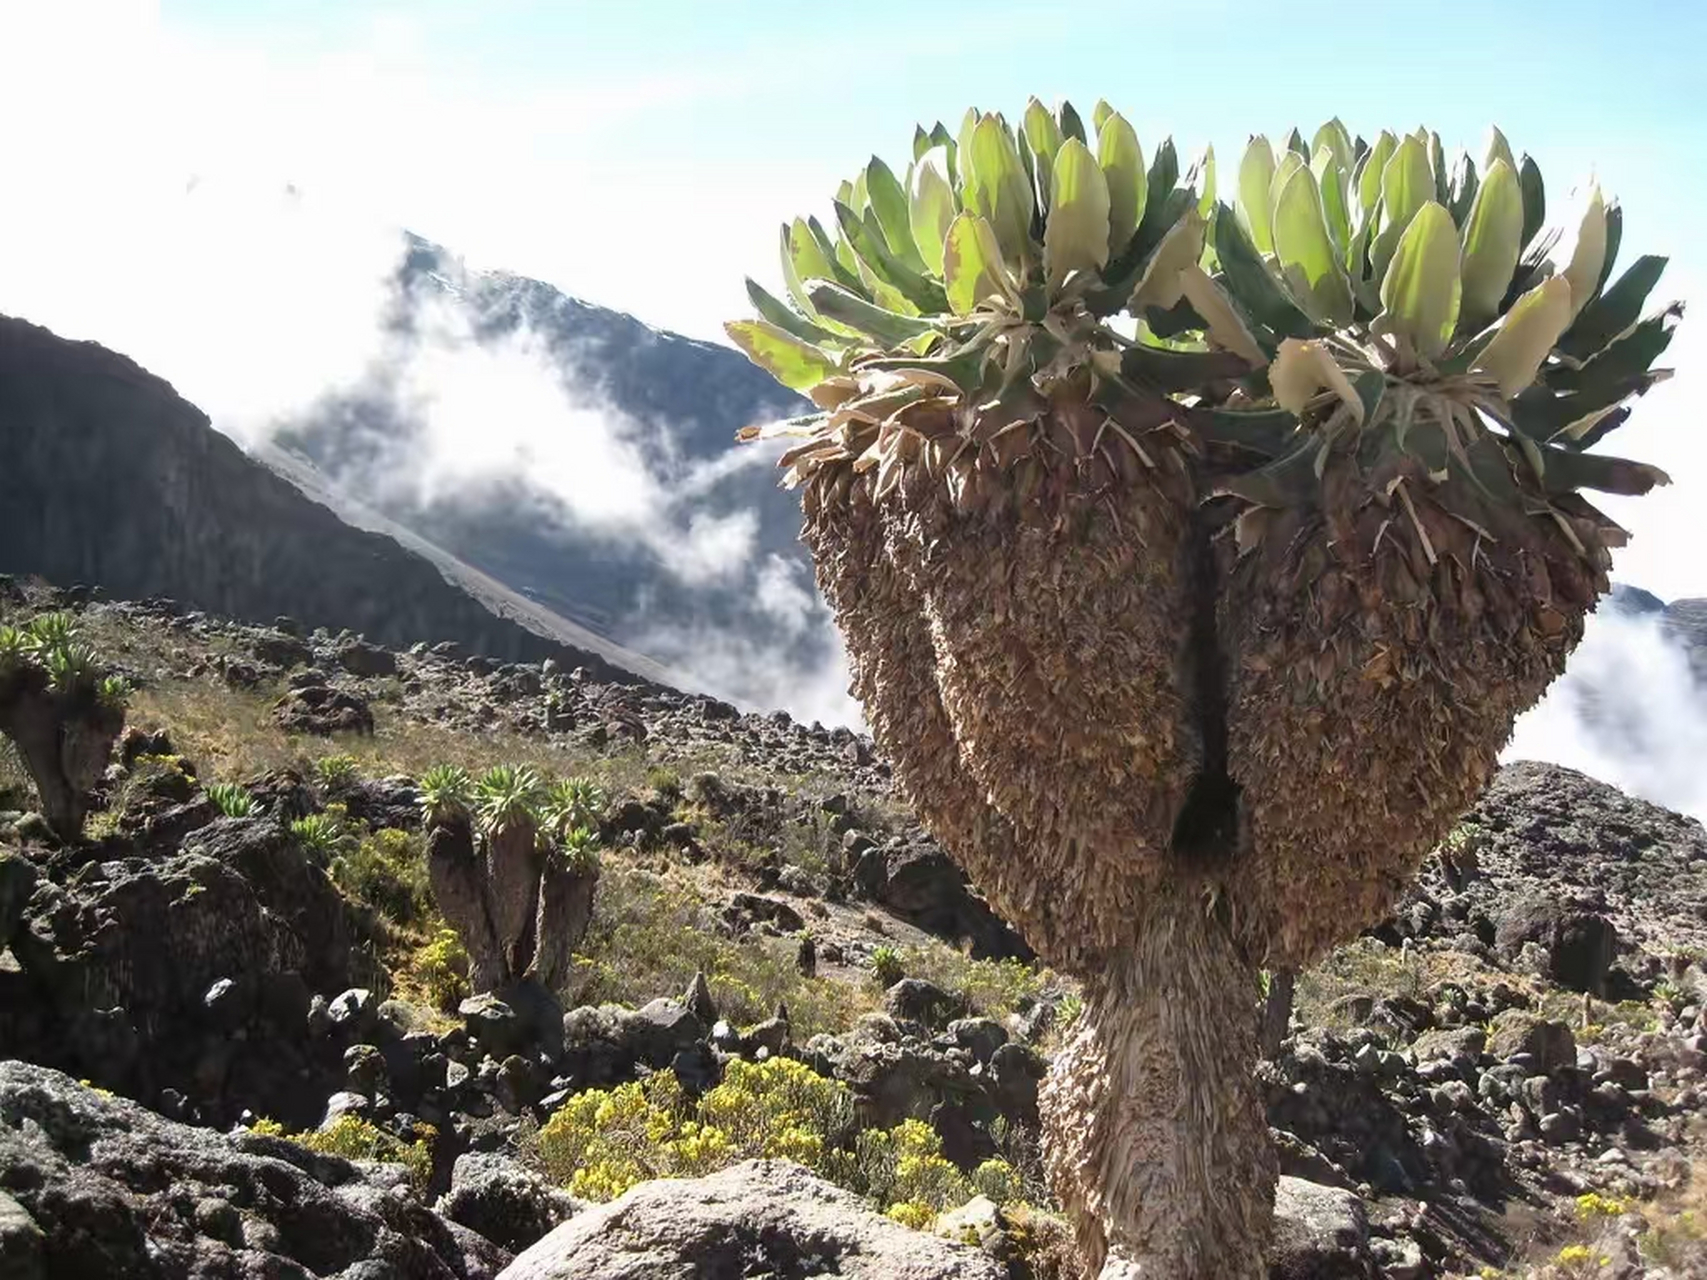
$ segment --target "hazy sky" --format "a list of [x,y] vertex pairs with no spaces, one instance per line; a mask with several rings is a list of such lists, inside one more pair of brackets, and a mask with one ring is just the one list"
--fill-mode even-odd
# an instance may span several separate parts
[[[915,121],[957,120],[968,104],[1016,112],[1030,93],[1091,104],[1104,95],[1132,120],[1147,148],[1171,132],[1185,156],[1214,141],[1226,167],[1250,132],[1313,126],[1335,112],[1364,134],[1425,123],[1479,153],[1491,119],[1543,163],[1555,212],[1590,169],[1626,206],[1626,251],[1673,255],[1660,295],[1701,298],[1707,270],[1700,232],[1707,173],[1699,155],[1707,111],[1707,6],[1685,0],[1390,4],[1221,3],[1073,6],[868,0],[860,5],[632,0],[625,4],[530,0],[161,0],[0,0],[0,307],[166,359],[165,333],[194,333],[194,349],[159,371],[176,380],[199,358],[210,398],[224,369],[227,395],[256,413],[344,372],[370,319],[342,301],[339,270],[367,259],[368,231],[404,224],[487,265],[512,268],[664,327],[715,338],[719,320],[743,312],[742,275],[775,279],[775,227],[782,218],[814,209],[874,151],[903,159]],[[1689,547],[1707,499],[1707,437],[1683,407],[1703,378],[1705,313],[1686,320],[1667,360],[1684,372],[1650,396],[1612,445],[1668,468],[1678,483],[1648,500],[1607,503],[1638,535],[1619,574],[1667,596],[1707,593],[1707,570]],[[271,219],[211,214],[207,191],[277,192],[288,181],[323,214],[316,237],[285,244]],[[303,314],[269,300],[266,316],[250,314],[270,290],[295,298]],[[264,333],[270,363],[235,349]]]

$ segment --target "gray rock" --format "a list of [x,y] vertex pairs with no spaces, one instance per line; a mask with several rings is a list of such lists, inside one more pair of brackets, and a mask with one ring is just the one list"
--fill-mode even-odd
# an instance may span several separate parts
[[1617,931],[1605,915],[1584,905],[1560,900],[1556,892],[1523,897],[1507,910],[1497,927],[1496,946],[1501,954],[1511,959],[1520,955],[1528,943],[1538,948],[1541,974],[1572,989],[1604,996],[1607,978],[1617,945]]
[[703,1179],[644,1182],[613,1202],[570,1219],[516,1258],[499,1280],[679,1280],[683,1277],[798,1276],[836,1275],[846,1280],[1003,1280],[1007,1271],[983,1253],[899,1226],[852,1193],[819,1179],[799,1165],[784,1161],[747,1161]]
[[332,1027],[344,1035],[352,1038],[364,1035],[373,1028],[377,1020],[378,1003],[371,990],[364,988],[351,988],[342,992],[329,1003],[327,1013]]
[[25,907],[34,891],[38,875],[33,864],[19,853],[0,848],[0,950],[9,945],[23,917]]
[[[391,1280],[491,1280],[509,1258],[504,1250],[431,1212],[409,1193],[406,1172],[397,1166],[364,1165],[310,1151],[289,1141],[247,1133],[227,1134],[168,1121],[125,1099],[100,1094],[55,1071],[11,1060],[0,1062],[0,1167],[6,1170],[10,1193],[40,1231],[41,1274],[52,1277],[236,1277],[369,1276]],[[13,1273],[11,1243],[29,1232],[7,1212],[0,1233],[5,1280],[32,1276],[28,1269]]]
[[274,718],[285,730],[326,735],[343,732],[372,735],[374,728],[373,714],[367,702],[351,693],[323,685],[311,685],[289,690],[274,706]]
[[1269,1250],[1269,1280],[1363,1280],[1374,1275],[1370,1254],[1367,1218],[1362,1201],[1351,1192],[1283,1175],[1277,1184],[1273,1238]]
[[587,1206],[506,1157],[494,1153],[468,1152],[458,1157],[452,1169],[450,1188],[435,1205],[437,1213],[470,1229],[512,1253],[522,1251]]
[[1576,1044],[1570,1028],[1563,1023],[1542,1019],[1520,1010],[1506,1010],[1493,1021],[1493,1033],[1488,1047],[1493,1056],[1510,1059],[1522,1054],[1532,1055],[1540,1071],[1545,1073],[1567,1066],[1574,1066],[1576,1059]]
[[981,1063],[987,1063],[995,1052],[1007,1042],[1009,1038],[1006,1030],[997,1022],[989,1018],[980,1017],[955,1020],[946,1030],[956,1043],[970,1052],[975,1060]]
[[250,643],[250,651],[260,661],[286,669],[309,663],[312,658],[311,649],[301,640],[281,627],[275,632],[262,631],[255,634]]
[[683,1003],[675,999],[659,998],[649,1002],[638,1011],[619,1015],[617,1023],[618,1043],[634,1058],[655,1067],[667,1067],[678,1052],[690,1047],[705,1035],[705,1028]]
[[393,675],[398,671],[395,656],[389,651],[360,639],[352,639],[339,646],[335,655],[339,665],[352,674],[364,677],[380,677]]
[[372,1104],[369,1096],[350,1090],[342,1090],[332,1094],[328,1099],[320,1126],[322,1130],[330,1129],[345,1115],[363,1116],[371,1109]]
[[488,992],[466,998],[459,1005],[459,1014],[463,1018],[470,1036],[495,1057],[504,1058],[527,1047],[528,1027],[509,1004]]
[[884,999],[885,1011],[896,1019],[915,1022],[934,1029],[941,1029],[952,1019],[965,1012],[965,1002],[925,979],[917,978],[902,978],[886,991]]
[[336,991],[348,986],[358,964],[353,913],[322,870],[311,863],[279,824],[269,818],[226,818],[209,824],[186,839],[181,849],[154,860],[129,859],[103,864],[103,875],[38,887],[12,947],[23,966],[73,1004],[93,1008],[122,1007],[145,1039],[168,1033],[187,1010],[201,1011],[204,998],[216,981],[233,975],[296,972],[315,989]]
[[46,1240],[43,1233],[33,1217],[11,1196],[0,1190],[0,1280],[48,1280],[45,1265]]

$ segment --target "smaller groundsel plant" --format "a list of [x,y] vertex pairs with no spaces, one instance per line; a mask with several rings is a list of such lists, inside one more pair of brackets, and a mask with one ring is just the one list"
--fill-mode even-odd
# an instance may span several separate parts
[[236,818],[250,816],[254,811],[256,806],[252,795],[242,786],[231,783],[212,783],[206,789],[207,798],[224,816]]
[[527,825],[537,825],[540,802],[545,790],[543,780],[537,771],[530,766],[499,765],[491,768],[474,787],[474,812],[487,835],[498,835],[508,830]]
[[335,816],[325,813],[307,815],[290,823],[290,833],[304,849],[317,854],[326,855],[336,850],[343,833],[341,824]]
[[474,782],[467,770],[459,766],[438,765],[428,770],[420,780],[418,791],[424,821],[429,827],[456,822],[467,822],[471,820],[475,791]]

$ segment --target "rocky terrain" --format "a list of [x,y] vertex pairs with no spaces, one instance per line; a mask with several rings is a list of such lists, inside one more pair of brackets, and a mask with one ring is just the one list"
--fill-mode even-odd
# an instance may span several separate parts
[[286,613],[312,625],[354,626],[384,642],[406,645],[422,634],[451,640],[496,657],[539,661],[552,655],[611,679],[624,672],[662,679],[664,669],[554,614],[417,538],[407,550],[408,532],[389,525],[381,533],[354,526],[300,490],[313,477],[300,473],[290,482],[257,463],[160,378],[96,343],[68,341],[26,321],[0,316],[0,543],[0,572],[40,574],[63,584],[91,583],[130,598],[164,597],[258,622]]
[[[0,583],[0,623],[61,606],[134,687],[127,729],[81,841],[53,841],[17,769],[0,762],[0,1276],[658,1278],[678,1275],[1067,1277],[1071,1256],[1037,1167],[1036,1086],[1079,1005],[1073,986],[1040,967],[912,820],[866,738],[651,685],[610,682],[591,664],[497,661],[449,641],[396,648],[282,619],[265,628],[156,603],[115,603],[14,579]],[[1699,825],[1567,770],[1512,764],[1443,845],[1391,920],[1300,976],[1289,1033],[1261,1069],[1282,1168],[1274,1277],[1671,1277],[1707,1274],[1707,1233],[1696,1166],[1707,1070],[1707,835]],[[418,781],[431,765],[508,763],[596,779],[606,792],[595,917],[564,989],[460,990],[425,878]],[[702,1140],[726,1113],[722,1134],[771,1133],[767,1150],[708,1152]],[[769,1109],[779,1088],[797,1099],[786,1123]],[[900,1149],[932,1182],[901,1178]]]

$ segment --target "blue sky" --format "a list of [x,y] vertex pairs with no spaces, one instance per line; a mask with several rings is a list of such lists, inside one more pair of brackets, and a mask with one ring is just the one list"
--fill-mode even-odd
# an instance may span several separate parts
[[[1662,295],[1700,298],[1707,274],[1700,233],[1707,183],[1700,142],[1707,119],[1707,6],[1683,0],[1425,5],[1202,2],[1190,5],[923,4],[873,0],[857,5],[630,0],[629,4],[493,0],[159,0],[0,0],[0,109],[28,102],[38,133],[10,141],[16,220],[29,235],[41,293],[58,305],[98,224],[67,231],[58,201],[119,208],[132,203],[123,182],[182,184],[233,175],[261,184],[289,181],[357,221],[405,224],[487,265],[516,269],[656,324],[715,339],[720,320],[743,311],[742,275],[774,281],[775,227],[783,218],[814,209],[873,152],[903,159],[915,122],[956,121],[969,104],[1015,112],[1031,93],[1090,105],[1105,96],[1134,123],[1147,150],[1170,133],[1186,157],[1212,141],[1227,168],[1250,132],[1310,128],[1337,112],[1355,132],[1428,125],[1479,155],[1490,121],[1542,162],[1554,211],[1590,170],[1625,205],[1626,251],[1674,255]],[[1691,534],[1707,494],[1707,448],[1681,408],[1706,354],[1707,311],[1686,320],[1671,355],[1685,374],[1647,399],[1616,445],[1669,468],[1679,483],[1661,498],[1611,506],[1640,536],[1619,567],[1665,594],[1707,593],[1707,572],[1668,545]],[[42,247],[56,232],[66,241],[66,259]]]

